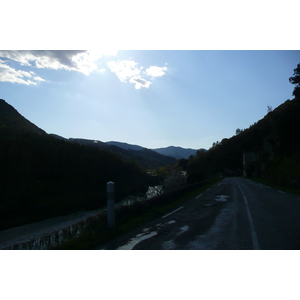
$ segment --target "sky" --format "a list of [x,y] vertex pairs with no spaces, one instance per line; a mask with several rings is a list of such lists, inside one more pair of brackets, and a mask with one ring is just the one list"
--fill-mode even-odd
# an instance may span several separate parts
[[0,97],[13,106],[26,118],[48,133],[52,133],[68,138],[83,138],[104,141],[119,141],[143,146],[150,149],[171,146],[198,149],[211,147],[214,142],[233,136],[237,128],[245,129],[266,115],[268,106],[275,108],[288,99],[292,99],[293,86],[288,80],[293,74],[293,70],[300,61],[300,51],[270,50],[223,50],[135,50],[96,50],[32,50],[12,51],[0,50]]

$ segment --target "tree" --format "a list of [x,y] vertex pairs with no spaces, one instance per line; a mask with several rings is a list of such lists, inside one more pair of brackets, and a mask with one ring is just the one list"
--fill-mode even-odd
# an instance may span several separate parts
[[181,158],[178,162],[176,166],[180,169],[180,170],[185,171],[187,170],[188,160],[188,159]]
[[267,109],[267,113],[269,113],[273,111],[273,110],[272,106],[269,106],[268,104]]
[[207,151],[205,149],[201,149],[196,152],[196,157],[197,159],[200,158],[204,157],[206,155]]
[[236,134],[237,135],[241,133],[243,131],[239,128],[237,128],[236,131],[235,135]]
[[296,66],[298,67],[294,69],[294,76],[290,77],[289,80],[291,83],[296,85],[294,89],[293,94],[294,95],[296,99],[300,100],[300,63]]

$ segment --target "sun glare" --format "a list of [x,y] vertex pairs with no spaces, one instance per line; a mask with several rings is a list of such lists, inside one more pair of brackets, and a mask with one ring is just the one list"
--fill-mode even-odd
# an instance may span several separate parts
[[89,51],[90,53],[91,58],[94,60],[96,60],[100,58],[105,55],[110,56],[116,56],[118,51],[119,50],[112,50],[106,49],[108,50],[93,50]]

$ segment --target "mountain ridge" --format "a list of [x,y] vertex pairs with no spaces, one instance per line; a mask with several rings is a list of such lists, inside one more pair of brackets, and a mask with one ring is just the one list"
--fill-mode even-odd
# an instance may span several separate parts
[[199,149],[184,148],[177,146],[170,146],[168,147],[152,149],[155,151],[161,154],[166,155],[173,157],[177,159],[181,159],[182,158],[187,159],[192,155],[196,155],[197,151],[201,150],[205,150],[205,151],[207,150],[203,148]]
[[140,145],[129,144],[124,142],[110,141],[108,142],[104,142],[107,144],[119,147],[120,148],[127,150],[129,149],[136,150],[142,150],[146,148],[147,147],[138,146]]
[[43,130],[28,120],[24,117],[12,106],[2,99],[0,99],[0,134],[3,135],[18,134],[16,135],[23,134],[30,134],[47,135],[47,133]]
[[271,184],[292,189],[299,190],[300,186],[300,137],[299,133],[300,123],[300,100],[296,98],[292,100],[287,100],[274,109],[270,111],[261,119],[230,138],[225,138],[220,142],[216,143],[206,152],[198,152],[196,156],[189,159],[184,165],[188,173],[188,183],[193,183],[205,180],[221,174],[224,176],[240,176],[261,178]]
[[187,159],[192,155],[196,155],[197,150],[207,150],[203,148],[199,149],[197,149],[185,148],[177,146],[172,146],[157,148],[148,148],[137,145],[129,144],[124,142],[110,141],[111,142],[106,142],[106,144],[113,145],[127,150],[130,149],[135,150],[139,150],[148,149],[156,152],[162,155],[169,156],[174,158],[178,160],[182,158]]
[[[114,141],[104,142],[93,140],[74,138],[65,138],[53,133],[49,134],[28,120],[23,116],[12,106],[4,100],[0,98],[0,134],[3,136],[26,134],[30,135],[35,134],[47,136],[67,141],[76,142],[80,144],[85,144],[113,152],[128,160],[137,160],[145,168],[160,167],[167,164],[172,164],[176,162],[170,158],[177,160],[182,158],[187,159],[192,155],[195,155],[198,149],[185,148],[173,146],[151,149],[138,145]],[[164,155],[165,159],[155,154]],[[149,161],[152,159],[154,160],[154,165]],[[126,153],[120,149],[130,151]]]
[[174,164],[177,160],[172,157],[160,154],[150,149],[145,148],[138,146],[142,150],[135,150],[131,148],[124,148],[126,143],[122,143],[123,147],[116,146],[115,144],[108,144],[101,141],[78,138],[71,138],[68,140],[75,143],[84,144],[96,148],[108,151],[118,155],[124,159],[130,161],[136,161],[139,165],[145,169],[154,169]]
[[3,100],[0,104],[0,215],[0,230],[22,225],[83,210],[97,209],[106,205],[106,188],[107,182],[112,181],[116,184],[117,188],[115,192],[116,202],[133,195],[144,195],[148,189],[150,178],[146,171],[132,159],[126,160],[114,153],[73,142],[54,135],[48,134],[29,121],[20,114],[10,105]]

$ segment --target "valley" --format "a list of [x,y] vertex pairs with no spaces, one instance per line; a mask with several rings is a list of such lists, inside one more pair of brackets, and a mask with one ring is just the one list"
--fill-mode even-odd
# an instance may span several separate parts
[[141,146],[120,142],[105,142],[80,138],[64,138],[54,134],[48,134],[25,118],[4,100],[0,100],[0,162],[1,166],[0,179],[0,230],[6,230],[51,218],[57,218],[77,213],[81,211],[93,211],[101,209],[106,206],[106,183],[113,180],[117,187],[116,196],[117,202],[132,197],[142,197],[151,186],[160,186],[160,193],[174,193],[181,188],[190,186],[216,178],[240,176],[251,178],[259,178],[265,182],[295,192],[300,192],[300,141],[298,131],[300,127],[300,101],[296,99],[286,101],[273,110],[269,110],[265,117],[247,128],[237,130],[235,135],[213,144],[210,149],[188,149],[172,146],[164,148],[148,149]]

